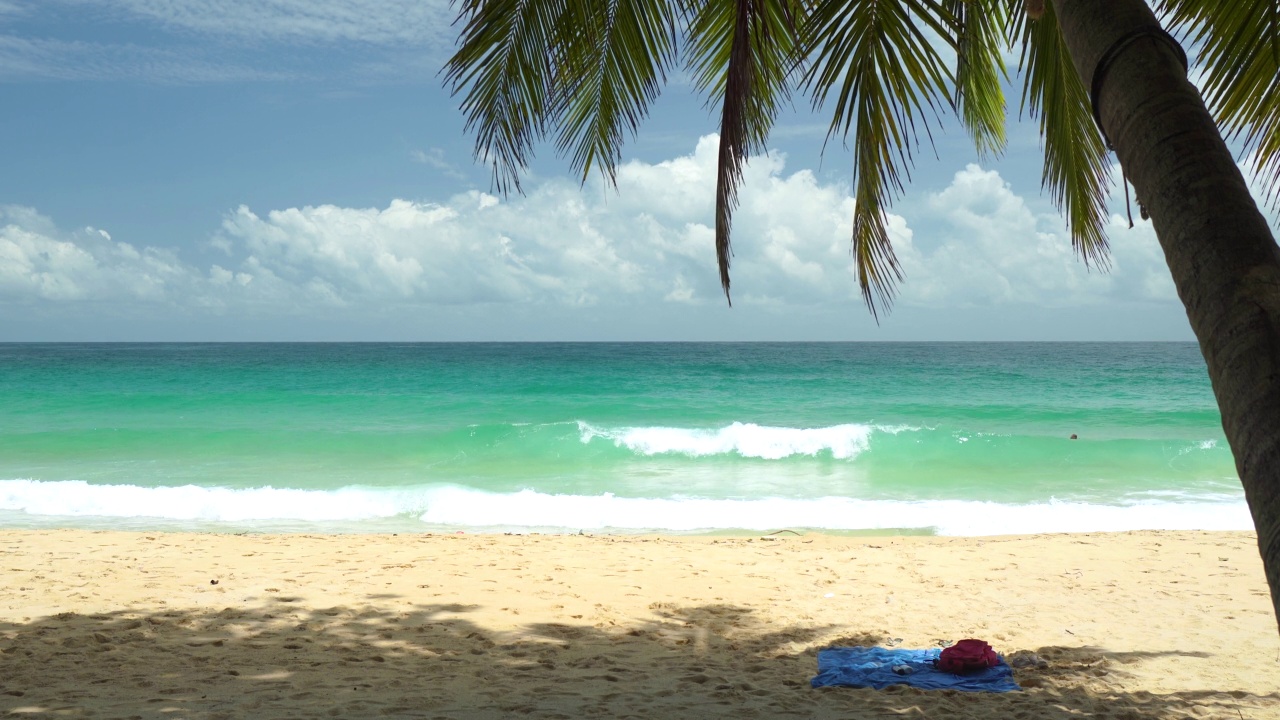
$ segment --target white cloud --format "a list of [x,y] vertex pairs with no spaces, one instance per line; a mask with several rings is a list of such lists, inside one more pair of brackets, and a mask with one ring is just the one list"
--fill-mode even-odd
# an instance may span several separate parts
[[350,41],[381,45],[403,45],[451,41],[454,13],[448,0],[52,0],[52,2],[92,9],[109,17],[145,20],[179,31],[242,39],[326,43]]
[[445,149],[434,147],[427,150],[415,149],[411,150],[409,154],[412,161],[442,172],[451,177],[463,179],[467,176],[446,159]]
[[[1260,167],[1260,157],[1256,150],[1247,155],[1240,164],[1252,196],[1268,222],[1274,236],[1280,236],[1280,188],[1274,187],[1268,170],[1273,173],[1276,167],[1275,162],[1268,168]],[[1276,181],[1280,183],[1280,177],[1276,177]]]
[[933,234],[930,250],[908,235],[898,251],[907,275],[902,302],[929,306],[1022,304],[1046,307],[1081,306],[1113,301],[1169,302],[1177,300],[1150,223],[1144,221],[1132,230],[1118,214],[1109,218],[1108,233],[1112,246],[1110,272],[1087,267],[1073,252],[1063,219],[1053,213],[1036,214],[1022,197],[1016,195],[998,173],[971,165],[956,174],[948,188],[927,198],[930,218],[912,218],[917,227],[929,227]]
[[182,84],[244,81],[285,80],[297,77],[292,73],[281,70],[260,70],[240,64],[201,57],[188,50],[182,52],[161,48],[52,39],[35,39],[0,35],[0,81],[25,80],[61,80],[84,81],[124,80]]
[[[0,297],[9,302],[58,304],[89,303],[178,308],[184,312],[305,317],[320,323],[335,309],[352,315],[466,306],[572,308],[592,305],[629,307],[724,306],[715,265],[712,222],[717,138],[708,135],[691,154],[655,164],[632,161],[618,167],[618,192],[593,193],[563,179],[538,183],[527,197],[502,200],[480,192],[463,193],[439,204],[395,199],[384,208],[349,208],[325,205],[258,212],[243,206],[227,214],[209,245],[219,252],[216,263],[195,263],[166,248],[135,248],[93,228],[63,232],[30,208],[6,208],[0,216]],[[1121,234],[1121,220],[1114,217],[1115,269],[1110,275],[1087,271],[1073,255],[1058,217],[1035,214],[996,173],[970,165],[924,204],[928,208],[912,218],[890,215],[890,232],[907,273],[901,304],[928,307],[999,306],[1077,306],[1119,301],[1172,302],[1171,290],[1148,224]],[[758,308],[839,307],[862,313],[848,243],[853,202],[843,186],[821,183],[810,171],[785,172],[785,157],[774,153],[749,164],[734,225],[734,304]]]
[[58,233],[50,220],[28,208],[0,206],[0,298],[30,302],[122,300],[149,303],[173,301],[172,290],[175,285],[186,285],[192,269],[180,262],[172,251],[154,248],[137,249],[127,243],[113,241],[108,232],[89,227],[70,233]]
[[[0,34],[0,80],[125,80],[164,83],[198,83],[252,81],[280,81],[319,77],[359,83],[433,80],[456,39],[455,12],[447,0],[42,0],[39,4],[15,5],[9,0],[0,0],[0,28],[15,16],[35,20],[47,35]],[[104,29],[88,39],[66,36],[67,18]],[[115,40],[114,28],[125,28],[129,41]]]

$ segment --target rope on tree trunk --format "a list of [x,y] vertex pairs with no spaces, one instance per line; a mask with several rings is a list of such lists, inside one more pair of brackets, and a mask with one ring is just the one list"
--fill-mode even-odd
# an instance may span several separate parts
[[[1184,50],[1174,37],[1159,26],[1147,26],[1135,29],[1121,36],[1108,47],[1095,66],[1090,83],[1090,101],[1094,119],[1108,150],[1114,151],[1113,145],[1101,121],[1099,98],[1103,82],[1111,65],[1123,50],[1138,39],[1145,37],[1153,37],[1164,41],[1174,52],[1184,69],[1184,73],[1188,71],[1188,60]],[[1126,207],[1129,207],[1128,181],[1122,165],[1122,181],[1125,187]],[[1143,219],[1148,219],[1148,212],[1139,198],[1140,213]],[[1128,210],[1129,227],[1133,228],[1132,211]]]
[[1174,52],[1186,73],[1188,69],[1188,60],[1184,50],[1174,37],[1159,26],[1147,26],[1135,29],[1121,36],[1104,52],[1094,68],[1090,85],[1090,100],[1094,118],[1108,149],[1115,150],[1102,124],[1100,113],[1099,100],[1102,85],[1110,66],[1123,50],[1138,39],[1149,36],[1165,41]]

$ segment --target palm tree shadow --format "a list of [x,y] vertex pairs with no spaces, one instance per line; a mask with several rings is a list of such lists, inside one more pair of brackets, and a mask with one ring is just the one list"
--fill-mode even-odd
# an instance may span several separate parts
[[683,606],[654,602],[651,617],[623,624],[586,621],[486,627],[474,618],[478,605],[407,603],[401,611],[376,606],[309,609],[284,600],[266,607],[136,613],[126,609],[98,615],[63,614],[0,626],[0,710],[44,716],[93,713],[114,717],[256,718],[313,715],[340,717],[496,718],[518,715],[546,718],[609,717],[930,717],[963,711],[994,717],[1063,718],[1085,715],[1133,718],[1182,717],[1193,710],[1201,716],[1260,717],[1280,709],[1280,698],[1224,690],[1168,695],[1117,692],[1099,681],[1098,670],[1113,671],[1166,653],[1114,653],[1094,647],[1045,647],[1036,651],[1049,665],[1017,672],[1026,691],[999,696],[894,688],[884,691],[809,687],[818,648],[827,645],[875,645],[891,640],[873,632],[839,634],[836,627],[769,621],[748,608],[723,604]]

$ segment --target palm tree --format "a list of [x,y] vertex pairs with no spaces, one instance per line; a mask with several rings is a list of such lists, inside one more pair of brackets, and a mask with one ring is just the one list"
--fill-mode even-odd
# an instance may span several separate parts
[[[852,247],[860,288],[873,315],[889,308],[901,274],[885,226],[885,213],[910,178],[913,151],[946,111],[957,114],[984,156],[1003,151],[1005,114],[1003,48],[1022,47],[1022,108],[1039,120],[1045,152],[1043,184],[1068,221],[1074,245],[1086,263],[1106,265],[1107,150],[1112,148],[1155,230],[1201,348],[1256,528],[1273,604],[1280,619],[1280,251],[1214,121],[1249,152],[1273,202],[1280,199],[1280,11],[1273,0],[1157,0],[1154,14],[1143,0],[1049,0],[955,0],[460,0],[460,44],[445,73],[476,138],[476,156],[491,166],[498,190],[515,190],[538,142],[551,138],[583,180],[594,166],[612,180],[626,134],[633,134],[679,61],[722,113],[716,200],[716,246],[723,287],[728,298],[731,221],[745,159],[762,150],[777,109],[798,89],[832,113],[828,136],[850,141],[855,150]],[[1159,21],[1196,50],[1209,106],[1187,78],[1186,56]]]

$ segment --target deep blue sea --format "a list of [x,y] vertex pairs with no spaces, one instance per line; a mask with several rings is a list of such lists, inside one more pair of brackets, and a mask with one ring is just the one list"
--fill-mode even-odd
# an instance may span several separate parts
[[778,529],[976,534],[1139,529],[1249,529],[1251,525],[1199,351],[1191,343],[768,343],[400,344],[0,344],[0,526],[245,531],[771,532]]

